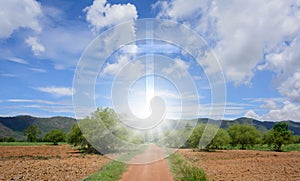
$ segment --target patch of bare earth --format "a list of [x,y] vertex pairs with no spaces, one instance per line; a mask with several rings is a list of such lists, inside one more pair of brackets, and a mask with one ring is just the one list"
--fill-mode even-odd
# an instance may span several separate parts
[[100,155],[83,155],[77,152],[68,145],[62,145],[56,146],[47,145],[43,146],[0,146],[0,180],[73,180],[80,180],[85,177],[97,171],[105,164],[110,160],[105,157]]
[[300,180],[300,152],[275,152],[265,151],[243,150],[230,150],[226,151],[206,152],[194,152],[191,150],[183,150],[178,151],[194,164],[204,169],[209,178],[216,180],[260,180],[258,181],[267,180],[278,180],[285,181]]

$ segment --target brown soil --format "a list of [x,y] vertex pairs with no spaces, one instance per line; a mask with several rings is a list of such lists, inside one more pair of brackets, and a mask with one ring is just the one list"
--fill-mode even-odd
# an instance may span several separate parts
[[261,151],[239,150],[222,151],[210,152],[194,152],[191,150],[180,150],[179,152],[187,158],[194,164],[204,169],[207,174],[211,179],[218,180],[260,180],[279,180],[283,181],[288,180],[300,180],[300,152],[277,152]]
[[143,161],[160,160],[153,163],[145,164],[140,164],[130,165],[128,168],[127,172],[124,173],[120,181],[173,181],[173,177],[166,160],[160,158],[163,158],[163,150],[161,149],[157,146],[153,144],[149,146],[149,147],[144,153],[133,158],[132,163],[137,163],[141,161],[142,159]]
[[70,147],[70,145],[48,146],[0,146],[0,180],[73,180],[80,180],[85,177],[98,170],[105,164],[110,160],[105,157],[100,155],[83,155],[79,153],[75,150]]

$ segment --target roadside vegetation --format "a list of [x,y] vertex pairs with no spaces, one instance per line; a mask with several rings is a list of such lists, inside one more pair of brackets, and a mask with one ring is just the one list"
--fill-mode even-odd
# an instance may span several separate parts
[[115,181],[121,178],[121,177],[123,173],[127,168],[127,164],[125,163],[112,160],[107,164],[102,167],[99,171],[91,175],[84,179],[82,180],[87,181],[97,181],[101,180],[110,181]]
[[174,177],[175,181],[207,181],[208,179],[208,178],[205,173],[204,170],[195,166],[188,161],[181,155],[177,153],[174,153],[168,157],[169,164]]

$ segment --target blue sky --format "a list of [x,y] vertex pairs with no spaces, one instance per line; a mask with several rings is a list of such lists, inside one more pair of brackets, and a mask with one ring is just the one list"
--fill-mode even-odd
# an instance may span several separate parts
[[[154,0],[146,1],[134,1],[118,0],[114,1],[96,0],[75,1],[63,0],[43,0],[39,1],[31,0],[26,1],[12,0],[0,2],[0,80],[1,84],[0,95],[0,116],[29,115],[46,117],[59,115],[75,117],[72,102],[72,93],[73,79],[77,64],[84,50],[94,38],[106,30],[126,21],[139,20],[145,18],[168,19],[182,24],[203,37],[218,60],[225,78],[226,92],[226,107],[224,118],[231,119],[245,116],[263,120],[291,120],[300,121],[300,6],[299,1],[265,0],[254,0],[250,2],[235,0],[228,2],[218,1],[181,0],[159,1]],[[115,69],[121,65],[122,55],[115,54],[111,56],[102,73],[108,77],[101,77],[101,70],[96,83],[96,104],[100,106],[111,106],[110,85],[102,86],[105,81],[111,81]],[[168,56],[175,61],[180,66],[185,68],[192,75],[198,89],[209,85],[205,76],[206,67],[196,67],[191,59],[186,56]],[[201,109],[210,103],[210,89],[199,91]],[[137,51],[150,51],[148,45],[139,45]],[[171,45],[162,44],[158,49],[173,50]],[[162,98],[168,88],[159,85]],[[127,63],[134,59],[122,60]],[[165,72],[173,71],[164,68]],[[135,89],[130,96],[134,97]],[[171,90],[168,95],[173,95]]]

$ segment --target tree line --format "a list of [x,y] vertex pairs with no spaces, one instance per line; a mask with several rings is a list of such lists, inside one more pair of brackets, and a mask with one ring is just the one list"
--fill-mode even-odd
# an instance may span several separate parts
[[[50,131],[45,134],[44,137],[40,137],[41,132],[36,125],[30,125],[25,131],[24,129],[24,134],[26,137],[26,141],[29,142],[51,142],[55,145],[56,145],[60,142],[65,142],[66,140],[66,135],[64,132],[64,131],[56,129]],[[0,138],[0,142],[14,142],[19,141],[12,137],[7,137],[9,138],[3,137],[5,138]],[[20,140],[23,141],[25,140]]]
[[235,124],[231,126],[227,129],[223,129],[213,125],[207,125],[201,124],[196,127],[187,141],[185,147],[195,148],[199,148],[199,143],[201,136],[206,136],[202,134],[204,133],[204,129],[208,129],[215,130],[216,134],[211,141],[204,149],[208,150],[211,149],[224,149],[229,146],[242,149],[250,148],[258,144],[266,144],[273,150],[277,151],[281,151],[283,145],[295,143],[300,143],[300,136],[294,136],[292,131],[288,130],[288,124],[284,122],[278,122],[274,124],[272,129],[262,133],[253,126],[244,124]]
[[[169,147],[175,147],[194,148],[207,150],[214,149],[227,149],[233,148],[246,149],[258,144],[264,145],[268,145],[272,150],[281,151],[283,145],[295,143],[300,143],[300,136],[293,135],[293,132],[288,129],[288,124],[284,122],[276,122],[272,129],[263,133],[258,130],[252,125],[236,124],[231,126],[227,129],[223,129],[213,125],[199,124],[193,130],[193,127],[187,124],[184,128],[170,132],[171,131],[165,131],[162,140],[156,140],[158,144],[162,144]],[[117,126],[117,121],[111,121],[116,119],[115,114],[116,114],[112,109],[107,108],[103,109],[99,109],[94,113],[92,117],[84,119],[83,123],[92,125],[97,123],[92,121],[97,117],[102,119],[108,128],[110,128],[115,135],[123,139],[131,138],[132,143],[143,143],[144,141],[143,136],[140,135],[132,138],[132,135],[121,127]],[[100,137],[93,134],[83,135],[78,125],[75,124],[67,137],[68,142],[76,146],[80,146],[89,151],[95,151],[86,139],[87,136],[90,139],[94,139],[94,137]],[[199,148],[199,142],[201,138],[204,139],[214,138],[203,148]],[[102,139],[98,141],[110,141],[109,145],[113,145],[110,140],[105,139],[105,135],[103,131],[89,128],[91,130],[101,132]],[[186,142],[182,145],[182,138],[188,138]],[[205,129],[208,135],[203,135]],[[210,133],[215,134],[211,138]],[[111,120],[106,122],[105,120]]]
[[[169,147],[179,147],[201,149],[205,150],[234,148],[245,149],[250,148],[258,144],[267,145],[274,150],[281,151],[283,145],[294,143],[300,143],[300,136],[293,135],[293,132],[288,129],[288,124],[284,122],[276,122],[272,129],[263,133],[257,130],[254,126],[241,124],[235,124],[226,129],[219,128],[218,126],[206,124],[199,124],[194,128],[188,124],[183,128],[171,131],[165,131],[163,134],[162,139],[156,140],[158,144],[162,144]],[[35,125],[29,126],[24,132],[28,142],[33,142],[42,141],[51,142],[56,145],[59,142],[67,142],[75,146],[78,146],[87,152],[97,152],[96,150],[87,140],[91,140],[101,144],[101,151],[106,152],[112,151],[120,149],[120,144],[119,140],[124,140],[131,143],[136,144],[144,143],[145,140],[143,135],[127,129],[119,122],[117,113],[115,113],[113,109],[107,108],[99,108],[90,116],[79,121],[79,124],[74,124],[70,132],[66,134],[61,130],[52,130],[45,134],[43,138],[38,137],[41,133]],[[208,141],[204,148],[199,145],[200,139],[204,140],[207,139]],[[15,141],[13,138],[5,138],[0,141]],[[182,138],[187,138],[186,142],[182,146]],[[117,139],[112,139],[110,136],[111,132]],[[98,124],[100,119],[102,126],[94,126]],[[104,128],[107,128],[111,131],[109,132]],[[86,134],[81,133],[83,129]],[[204,130],[206,134],[204,135]]]

